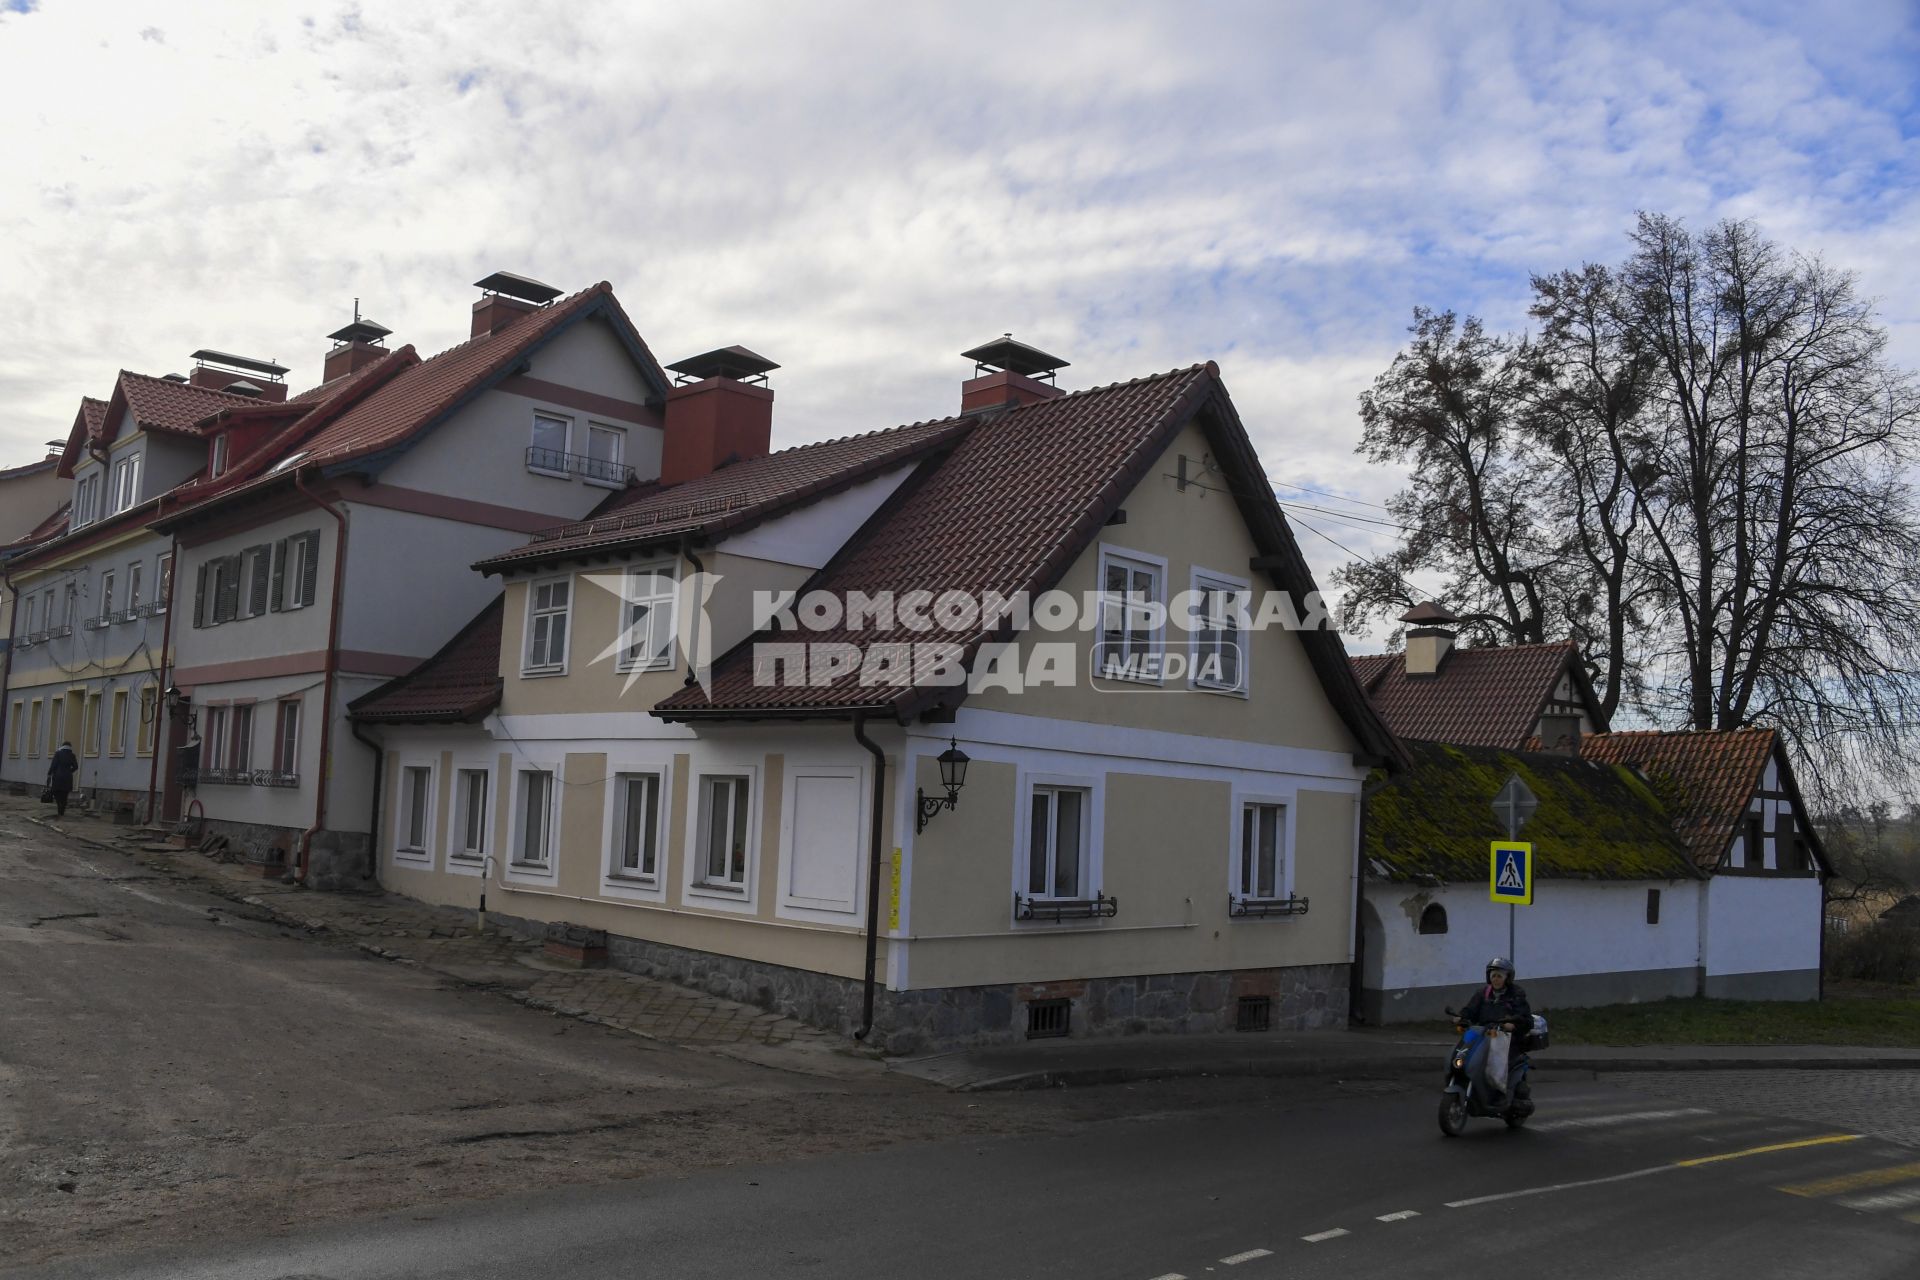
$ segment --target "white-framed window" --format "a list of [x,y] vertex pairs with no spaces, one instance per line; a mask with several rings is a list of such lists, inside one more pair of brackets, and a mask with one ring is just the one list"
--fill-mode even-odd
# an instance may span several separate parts
[[173,584],[174,554],[169,552],[161,555],[158,560],[158,570],[156,578],[156,593],[155,600],[157,613],[165,613],[170,609]]
[[43,701],[35,698],[30,704],[30,715],[26,755],[30,758],[37,758],[40,754],[40,737]]
[[656,772],[623,772],[613,775],[611,823],[607,875],[617,879],[654,883],[659,877],[664,834],[663,774]]
[[694,868],[696,888],[735,893],[747,892],[752,855],[751,834],[753,825],[752,775],[715,773],[699,777]]
[[571,459],[571,419],[563,416],[537,412],[533,415],[531,445],[527,457],[527,469],[540,474],[566,477]]
[[555,788],[556,774],[554,770],[534,768],[519,770],[516,777],[515,814],[510,862],[516,866],[544,871],[551,870],[554,820],[556,801]]
[[199,584],[196,591],[196,627],[213,627],[239,618],[242,592],[241,555],[226,555],[212,558],[199,567]]
[[21,739],[26,732],[25,715],[25,704],[23,700],[15,700],[12,704],[7,739],[7,751],[9,758],[18,758],[21,754]]
[[141,456],[137,451],[117,460],[113,467],[111,513],[117,513],[128,509],[137,502],[141,464]]
[[117,689],[113,692],[108,736],[108,753],[112,756],[124,756],[126,752],[129,694],[126,689]]
[[491,770],[481,767],[459,767],[455,774],[454,803],[454,825],[449,852],[450,861],[482,863],[486,855],[491,812]]
[[1277,801],[1245,800],[1239,805],[1239,821],[1236,833],[1232,893],[1239,898],[1253,900],[1283,899],[1289,895],[1288,841],[1288,805]]
[[110,620],[114,611],[115,603],[116,573],[110,569],[101,573],[101,578],[99,619],[103,622]]
[[528,588],[528,618],[523,675],[565,673],[571,601],[571,578],[562,577],[532,582]]
[[618,670],[623,672],[672,669],[674,662],[675,610],[677,585],[671,565],[634,566],[627,571],[623,599],[623,631]]
[[273,544],[260,544],[243,549],[239,556],[238,587],[235,616],[242,619],[260,616],[268,612],[273,550]]
[[403,763],[401,769],[396,821],[395,849],[397,855],[421,859],[427,859],[432,828],[433,767],[429,764],[413,764]]
[[201,764],[202,769],[215,770],[225,767],[228,721],[228,707],[222,705],[205,707],[201,714],[202,737]]
[[316,599],[319,539],[319,530],[311,530],[279,540],[271,546],[272,568],[267,607],[275,611],[291,611],[311,606]]
[[587,428],[587,460],[582,474],[588,483],[617,487],[623,486],[626,479],[626,469],[624,465],[624,445],[626,433],[625,429],[601,423],[589,422]]
[[23,638],[31,635],[35,632],[34,621],[39,597],[35,594],[21,595],[20,626],[19,636]]
[[1033,899],[1078,900],[1094,898],[1099,892],[1094,838],[1097,804],[1097,788],[1077,780],[1035,779],[1028,791],[1021,827],[1022,855],[1021,893]]
[[226,767],[235,770],[252,770],[253,748],[253,735],[256,707],[254,703],[234,704],[231,711],[232,723],[230,752]]
[[127,571],[127,588],[125,608],[131,613],[137,613],[146,602],[144,594],[144,562],[135,561],[129,564]]
[[1190,634],[1190,685],[1196,689],[1245,695],[1248,689],[1247,651],[1248,647],[1247,612],[1252,598],[1249,582],[1208,571],[1194,570],[1192,582],[1195,604],[1193,611],[1194,630]]
[[1166,580],[1165,559],[1102,545],[1099,562],[1100,600],[1100,627],[1095,656],[1095,671],[1103,677],[1159,683],[1164,647]]
[[84,755],[97,758],[101,753],[102,696],[97,692],[92,692],[85,695],[82,729]]
[[210,448],[209,478],[216,478],[222,474],[226,468],[228,453],[228,442],[226,434],[222,433],[214,437]]

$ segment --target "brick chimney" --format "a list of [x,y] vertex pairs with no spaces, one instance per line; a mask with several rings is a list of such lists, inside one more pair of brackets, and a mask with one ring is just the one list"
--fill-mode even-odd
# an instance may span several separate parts
[[289,369],[274,362],[201,348],[190,355],[196,363],[186,379],[189,385],[210,390],[233,390],[266,402],[281,402],[287,400],[288,386],[282,379]]
[[504,330],[524,316],[540,309],[560,295],[560,289],[512,272],[496,271],[474,284],[484,291],[483,297],[473,304],[470,337],[477,338]]
[[961,414],[1020,407],[1060,396],[1065,393],[1054,384],[1055,371],[1068,366],[1068,362],[1013,339],[1010,333],[998,339],[961,353],[963,358],[975,361],[976,376],[962,383]]
[[733,346],[695,356],[667,366],[680,377],[666,401],[660,483],[674,484],[698,478],[730,462],[765,456],[770,450],[773,391],[765,385],[767,373],[780,366],[743,347]]
[[327,336],[334,344],[324,357],[322,382],[326,383],[351,374],[385,357],[390,352],[382,344],[392,330],[360,315],[359,301],[356,297],[352,322]]
[[1457,633],[1451,627],[1458,622],[1457,618],[1437,603],[1427,602],[1416,606],[1401,615],[1399,620],[1413,625],[1406,635],[1405,670],[1409,676],[1436,675],[1453,645]]

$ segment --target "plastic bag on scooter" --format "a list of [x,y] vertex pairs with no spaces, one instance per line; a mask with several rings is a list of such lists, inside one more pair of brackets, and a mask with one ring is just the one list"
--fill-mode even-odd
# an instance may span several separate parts
[[1510,1051],[1513,1038],[1503,1031],[1494,1028],[1486,1034],[1487,1051],[1483,1059],[1484,1079],[1491,1097],[1503,1097],[1507,1091]]

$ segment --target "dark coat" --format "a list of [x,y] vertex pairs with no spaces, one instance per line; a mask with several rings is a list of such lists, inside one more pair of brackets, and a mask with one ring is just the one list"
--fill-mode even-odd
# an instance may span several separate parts
[[56,793],[72,792],[73,787],[73,779],[79,768],[79,762],[71,748],[63,747],[56,751],[50,762],[47,776],[49,788]]
[[1526,1030],[1531,1016],[1531,1009],[1523,987],[1509,979],[1505,988],[1496,995],[1489,983],[1475,994],[1460,1011],[1460,1020],[1470,1025],[1492,1022],[1514,1022],[1519,1030]]

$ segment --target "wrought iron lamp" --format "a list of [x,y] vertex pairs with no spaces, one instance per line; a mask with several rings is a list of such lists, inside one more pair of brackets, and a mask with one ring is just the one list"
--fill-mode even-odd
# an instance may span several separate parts
[[946,796],[929,796],[917,789],[918,811],[915,833],[922,832],[932,816],[942,809],[955,809],[959,793],[964,786],[969,757],[957,747],[957,739],[950,739],[950,747],[937,758],[942,784],[946,791]]

